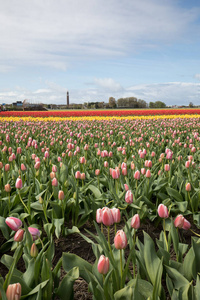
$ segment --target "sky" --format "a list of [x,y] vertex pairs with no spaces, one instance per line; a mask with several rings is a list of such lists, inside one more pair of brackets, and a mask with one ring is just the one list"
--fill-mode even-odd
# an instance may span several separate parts
[[200,105],[200,0],[195,0],[83,0],[7,0],[0,0],[0,103],[11,103],[28,99],[31,103],[66,104],[66,92],[69,91],[70,103],[78,103],[102,101],[108,102],[109,97],[119,98],[132,96],[147,102],[163,101],[167,105],[187,105],[191,102],[195,105]]

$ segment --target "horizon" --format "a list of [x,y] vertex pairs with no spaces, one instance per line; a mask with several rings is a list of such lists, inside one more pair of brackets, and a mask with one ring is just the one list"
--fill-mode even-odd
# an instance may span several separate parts
[[162,101],[167,105],[188,106],[191,101],[196,106],[200,104],[200,42],[199,38],[200,26],[200,1],[179,0],[163,2],[156,0],[129,1],[125,0],[96,1],[88,0],[83,2],[79,0],[69,1],[60,0],[55,3],[53,0],[27,2],[23,0],[5,2],[0,0],[1,5],[0,18],[0,32],[1,36],[0,55],[0,103],[9,104],[26,99],[43,103],[65,105],[67,91],[69,91],[70,103],[81,104],[85,102],[108,102],[110,96],[116,99],[132,96],[150,102]]

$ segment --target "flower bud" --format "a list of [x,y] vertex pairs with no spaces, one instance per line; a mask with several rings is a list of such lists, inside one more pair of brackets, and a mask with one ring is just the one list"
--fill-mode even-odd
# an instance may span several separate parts
[[56,186],[58,186],[58,182],[57,178],[54,177],[52,181],[52,186],[58,187]]
[[98,176],[100,175],[100,170],[98,169],[95,170],[95,175]]
[[132,219],[131,222],[131,227],[135,229],[138,229],[140,226],[140,218],[138,214],[135,214]]
[[169,164],[165,164],[164,169],[166,172],[170,171],[170,165]]
[[127,238],[125,232],[122,230],[118,230],[115,236],[114,240],[114,244],[116,249],[122,249],[126,248],[127,244]]
[[15,185],[15,186],[17,189],[21,189],[23,185],[21,178],[19,178],[21,177],[17,178]]
[[38,254],[38,250],[36,245],[34,242],[31,247],[30,253],[31,257],[36,258]]
[[20,283],[16,283],[14,284],[9,284],[7,288],[6,294],[7,300],[20,300],[21,296],[21,285]]
[[13,217],[7,217],[5,221],[8,226],[14,231],[17,231],[22,225],[22,221],[20,219]]
[[26,171],[26,167],[22,162],[21,167],[21,171]]
[[137,170],[134,175],[134,179],[139,180],[140,178],[140,174],[139,170]]
[[21,242],[23,240],[24,234],[24,230],[22,229],[18,229],[15,234],[14,237],[14,241],[17,242]]
[[85,173],[81,173],[81,180],[85,180]]
[[165,205],[161,204],[158,206],[158,215],[162,218],[168,218],[169,215],[168,210],[168,209]]
[[98,262],[97,269],[98,267],[98,271],[100,274],[104,274],[104,275],[108,273],[109,269],[109,258],[104,256],[105,255],[101,255]]
[[64,196],[65,198],[64,193],[61,189],[58,193],[58,199],[60,200],[64,200]]
[[121,219],[120,209],[119,211],[119,209],[114,207],[114,208],[111,209],[111,212],[113,217],[114,223],[119,223]]
[[11,187],[9,183],[5,185],[5,191],[9,193],[11,192]]
[[175,218],[174,223],[175,227],[182,228],[184,224],[184,218],[181,214],[179,215]]
[[109,226],[113,225],[114,222],[112,213],[110,209],[110,208],[107,207],[103,207],[102,210],[102,222],[105,226]]
[[146,172],[146,177],[149,178],[151,177],[151,171],[148,169]]
[[125,195],[125,201],[129,204],[131,204],[133,201],[133,195],[131,191],[132,190],[128,190]]
[[102,210],[100,207],[98,210],[97,208],[96,215],[96,222],[98,223],[102,223]]
[[189,221],[188,220],[184,218],[184,220],[182,228],[185,230],[186,230],[190,229],[191,225]]
[[81,179],[81,175],[80,171],[77,171],[75,174],[75,178],[77,179]]
[[191,191],[191,185],[192,184],[188,183],[186,185],[186,191],[189,192]]
[[28,228],[28,229],[31,235],[32,235],[33,241],[39,238],[40,237],[40,233],[38,229],[37,228],[29,227]]
[[7,163],[4,167],[4,169],[6,172],[10,170],[10,165],[8,164]]

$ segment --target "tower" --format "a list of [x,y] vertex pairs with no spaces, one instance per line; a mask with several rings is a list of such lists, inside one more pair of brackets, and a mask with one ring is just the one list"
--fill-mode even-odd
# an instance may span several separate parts
[[69,108],[69,92],[67,90],[67,105]]

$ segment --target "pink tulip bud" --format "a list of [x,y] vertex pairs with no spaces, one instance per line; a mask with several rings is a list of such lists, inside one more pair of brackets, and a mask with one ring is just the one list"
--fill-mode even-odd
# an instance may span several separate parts
[[26,167],[22,162],[21,167],[21,171],[26,171]]
[[127,244],[127,238],[125,232],[122,230],[118,230],[115,236],[114,240],[114,244],[116,249],[122,249],[126,248]]
[[125,195],[125,201],[129,204],[131,204],[133,201],[133,195],[131,191],[132,190],[128,190]]
[[37,161],[34,166],[35,169],[38,170],[39,170],[40,166],[40,162],[38,161]]
[[104,167],[107,168],[108,168],[109,165],[107,161],[104,161]]
[[9,183],[5,185],[5,191],[9,193],[11,192],[11,187]]
[[100,170],[98,169],[95,170],[95,175],[98,176],[100,175]]
[[138,229],[140,226],[140,218],[138,214],[135,214],[132,219],[131,222],[131,227],[135,229]]
[[76,179],[81,179],[81,175],[80,171],[76,171],[75,176]]
[[184,218],[181,214],[179,215],[175,218],[174,223],[175,227],[182,228],[184,224]]
[[85,180],[85,173],[81,173],[81,180]]
[[14,231],[17,231],[22,225],[22,221],[20,219],[13,217],[7,217],[5,221],[8,226]]
[[50,173],[50,178],[52,179],[56,177],[56,174],[53,172]]
[[17,242],[21,242],[23,240],[24,234],[24,230],[22,229],[18,229],[15,234],[14,237],[14,241]]
[[6,172],[10,170],[10,165],[8,164],[7,163],[4,167],[4,169]]
[[52,168],[52,172],[56,172],[55,173],[57,172],[57,168],[56,165],[53,165]]
[[169,164],[165,164],[164,168],[166,172],[170,171],[170,165]]
[[80,157],[79,161],[80,161],[81,164],[84,164],[86,162],[85,157]]
[[191,225],[189,221],[188,220],[184,218],[184,220],[182,228],[185,230],[186,230],[190,229]]
[[104,275],[108,273],[109,269],[109,258],[104,256],[105,255],[101,255],[98,262],[97,269],[98,267],[98,271],[100,274],[104,274]]
[[186,185],[186,190],[187,192],[191,191],[191,185],[192,184],[188,183]]
[[148,169],[146,172],[146,177],[149,178],[151,177],[151,171]]
[[21,177],[17,178],[15,185],[15,186],[17,189],[21,189],[23,185],[21,178],[19,178]]
[[123,176],[127,176],[127,168],[123,168],[122,170],[122,174]]
[[46,158],[50,157],[49,156],[49,152],[47,151],[45,151],[44,156]]
[[111,212],[113,217],[114,223],[119,223],[121,219],[120,209],[119,211],[119,209],[114,207],[114,208],[111,209]]
[[40,233],[38,229],[37,228],[29,227],[28,228],[28,229],[31,235],[32,235],[33,241],[39,238],[40,237]]
[[105,226],[109,226],[113,225],[114,222],[112,213],[110,209],[110,208],[107,207],[103,207],[102,210],[102,222]]
[[168,209],[165,205],[161,204],[158,206],[158,215],[162,218],[168,218],[169,215],[168,210]]
[[21,285],[20,283],[16,283],[14,284],[9,284],[7,288],[6,294],[7,300],[20,300],[21,296]]
[[3,167],[3,163],[1,161],[0,163],[0,169],[4,168]]
[[139,170],[137,170],[134,175],[134,179],[139,180],[140,178],[140,174]]
[[111,174],[113,179],[118,179],[120,174],[119,172],[120,171],[116,169],[112,169],[112,173]]
[[102,210],[100,207],[98,210],[97,208],[96,215],[96,222],[98,223],[102,223]]
[[189,168],[190,164],[190,160],[189,160],[185,162],[185,167],[188,168]]
[[130,190],[129,189],[128,185],[126,184],[124,184],[125,190],[126,191]]
[[56,177],[54,177],[52,181],[52,186],[53,186],[57,187],[58,185],[58,181]]
[[60,200],[64,200],[64,196],[65,198],[64,193],[62,190],[59,190],[58,195],[58,199]]

